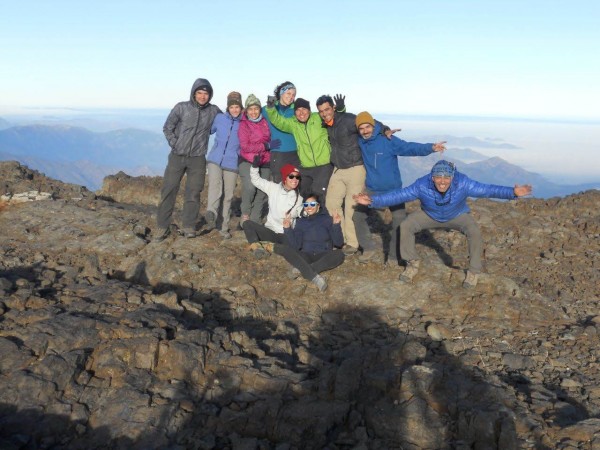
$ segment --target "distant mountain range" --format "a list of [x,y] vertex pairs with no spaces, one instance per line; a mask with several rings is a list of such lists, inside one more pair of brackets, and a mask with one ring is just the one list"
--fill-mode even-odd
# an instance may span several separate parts
[[170,150],[163,135],[138,129],[127,129],[98,133],[79,127],[60,125],[51,126],[45,125],[28,125],[7,128],[0,131],[0,160],[15,159],[51,177],[67,182],[81,184],[92,190],[98,189],[101,185],[104,177],[122,170],[131,175],[157,175],[163,173]]
[[[146,175],[162,175],[170,150],[163,135],[149,131],[132,128],[103,132],[94,132],[84,128],[64,125],[38,125],[11,126],[8,122],[0,118],[0,160],[16,160],[53,178],[66,182],[83,185],[92,190],[99,189],[105,176],[123,171],[133,176]],[[598,184],[564,185],[554,184],[538,174],[529,172],[498,157],[490,158],[468,148],[449,147],[443,157],[455,162],[460,171],[479,181],[500,185],[533,184],[535,196],[544,198],[565,195],[590,189],[598,188]],[[401,158],[400,164],[404,185],[410,184],[417,178],[429,172],[432,165],[441,156],[434,154],[427,157]],[[501,141],[484,140],[468,137],[432,136],[429,141],[446,140],[452,145],[497,148],[519,148]]]

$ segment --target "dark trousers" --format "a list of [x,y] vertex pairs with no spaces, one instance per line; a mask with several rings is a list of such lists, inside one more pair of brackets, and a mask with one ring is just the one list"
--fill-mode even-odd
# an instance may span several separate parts
[[[391,231],[388,242],[389,247],[386,247],[386,239],[382,238],[383,246],[383,252],[387,257],[388,261],[400,262],[400,250],[399,248],[401,223],[403,222],[407,215],[404,203],[397,205],[389,206],[392,216],[392,220]],[[367,217],[369,212],[369,208],[361,205],[356,205],[353,217],[358,240],[363,250],[368,251],[375,249],[375,244],[372,239],[371,232],[367,223]],[[383,223],[385,208],[375,210]]]
[[283,257],[294,267],[298,269],[303,277],[308,280],[313,280],[315,276],[324,271],[332,269],[343,263],[345,255],[341,250],[332,250],[316,254],[299,251],[287,245],[276,244],[273,252]]
[[204,185],[206,170],[206,160],[205,156],[192,157],[175,155],[171,153],[168,158],[168,163],[164,175],[160,202],[158,206],[157,217],[157,226],[160,228],[167,228],[171,224],[172,216],[181,181],[184,175],[187,174],[187,179],[185,187],[183,208],[181,218],[183,228],[193,230],[196,226],[200,204],[200,195]]
[[300,193],[304,198],[312,192],[320,197],[321,202],[325,201],[329,181],[333,172],[333,165],[327,163],[326,165],[309,168],[305,168],[301,167],[301,172],[302,180],[300,184]]
[[282,244],[288,242],[283,233],[277,233],[263,225],[257,223],[250,220],[246,220],[242,226],[247,240],[250,244],[260,241],[264,241]]

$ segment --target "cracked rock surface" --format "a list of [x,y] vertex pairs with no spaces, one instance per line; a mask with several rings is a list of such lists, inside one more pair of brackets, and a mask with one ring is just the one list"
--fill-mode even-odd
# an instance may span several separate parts
[[[224,240],[216,230],[188,240],[174,233],[162,242],[151,242],[155,208],[136,198],[155,195],[156,179],[119,177],[119,203],[105,185],[101,196],[44,177],[15,163],[0,163],[0,176],[11,195],[33,191],[53,194],[1,205],[0,210],[0,449],[305,449],[600,449],[600,308],[600,191],[590,191],[562,198],[498,202],[480,199],[470,203],[484,238],[486,271],[474,290],[461,287],[468,256],[464,235],[449,230],[419,234],[416,245],[424,260],[412,285],[398,282],[401,267],[376,261],[361,265],[353,255],[341,266],[325,274],[330,287],[324,294],[303,279],[289,280],[287,263],[277,254],[257,261],[249,251],[235,218],[232,222],[233,238]],[[387,225],[375,221],[374,230],[386,232]]]

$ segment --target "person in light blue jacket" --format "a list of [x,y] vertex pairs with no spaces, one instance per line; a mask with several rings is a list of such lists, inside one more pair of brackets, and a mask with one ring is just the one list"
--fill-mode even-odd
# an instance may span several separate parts
[[207,209],[205,217],[207,231],[215,228],[218,216],[219,207],[222,201],[222,221],[220,233],[225,239],[232,238],[229,231],[230,209],[238,174],[238,159],[240,151],[240,144],[238,136],[238,131],[242,114],[242,98],[240,93],[233,91],[227,96],[227,109],[225,113],[219,113],[215,118],[211,128],[211,134],[215,134],[214,145],[206,155],[208,179],[208,190]]
[[458,230],[467,236],[470,260],[463,286],[467,288],[476,286],[482,267],[482,258],[483,244],[479,227],[471,215],[466,201],[468,197],[508,199],[513,199],[531,194],[532,190],[531,185],[500,186],[480,183],[457,171],[454,164],[445,160],[440,160],[432,168],[431,173],[418,179],[408,187],[389,191],[378,195],[359,194],[354,198],[358,203],[376,208],[394,205],[419,199],[421,203],[421,210],[411,213],[401,224],[400,250],[402,258],[407,261],[407,267],[400,277],[402,281],[410,283],[418,272],[420,260],[415,248],[415,234],[425,229],[441,228]]
[[[281,169],[287,163],[299,168],[300,163],[297,151],[297,145],[294,136],[290,133],[282,131],[274,126],[269,118],[265,107],[262,108],[262,114],[267,120],[271,134],[271,139],[280,141],[280,145],[277,149],[271,150],[270,163],[272,182],[279,183],[283,181],[280,177]],[[296,95],[296,87],[291,81],[285,81],[275,87],[274,91],[275,101],[275,108],[282,117],[289,118],[294,117],[294,103]]]

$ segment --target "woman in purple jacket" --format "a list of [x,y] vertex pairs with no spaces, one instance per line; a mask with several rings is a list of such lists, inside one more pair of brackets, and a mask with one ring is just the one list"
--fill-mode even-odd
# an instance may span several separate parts
[[242,114],[242,101],[241,94],[235,91],[228,94],[227,101],[227,109],[225,113],[220,113],[215,117],[211,130],[211,134],[216,133],[213,147],[207,154],[208,191],[207,210],[205,217],[207,230],[215,229],[220,205],[222,201],[222,222],[220,232],[224,239],[232,238],[229,232],[229,226],[231,203],[237,181],[238,171],[238,160],[240,149],[238,131]]
[[278,147],[280,141],[271,141],[271,135],[267,120],[263,117],[260,100],[251,93],[245,101],[245,109],[238,132],[240,144],[239,172],[242,181],[241,210],[242,216],[240,222],[241,226],[247,219],[261,224],[262,212],[267,200],[267,195],[252,184],[250,176],[250,169],[256,155],[260,156],[259,176],[264,179],[270,179],[270,149]]

